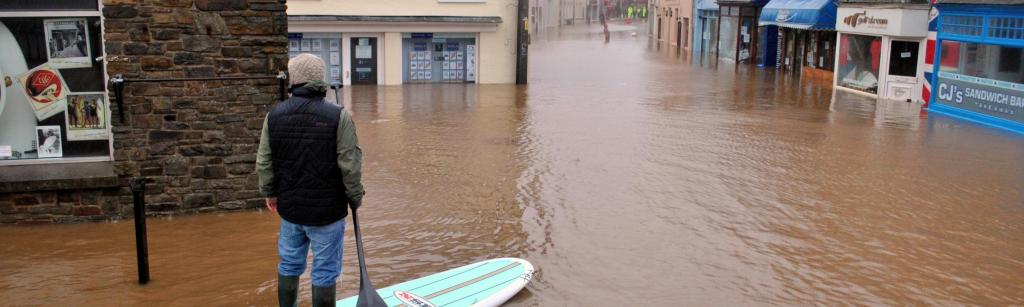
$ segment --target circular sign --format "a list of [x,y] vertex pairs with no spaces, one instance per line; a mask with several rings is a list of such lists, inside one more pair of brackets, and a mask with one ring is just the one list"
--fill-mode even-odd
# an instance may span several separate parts
[[26,95],[32,100],[38,103],[47,104],[57,101],[63,96],[63,92],[64,86],[58,74],[50,69],[40,69],[33,72],[24,81]]

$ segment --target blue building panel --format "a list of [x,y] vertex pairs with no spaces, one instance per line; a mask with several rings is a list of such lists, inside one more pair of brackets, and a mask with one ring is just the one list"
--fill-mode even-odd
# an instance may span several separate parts
[[[1024,6],[942,4],[936,6],[939,13],[936,26],[937,36],[935,59],[942,59],[944,43],[949,43],[952,49],[945,52],[957,52],[953,57],[964,56],[964,52],[978,52],[987,48],[1002,55],[1009,54],[1007,58],[1000,56],[983,57],[984,61],[1002,61],[997,63],[956,63],[956,67],[948,67],[943,71],[941,61],[936,61],[931,73],[926,75],[932,83],[933,95],[929,110],[939,113],[1024,134],[1024,79],[1006,77],[1004,67],[1012,67],[1016,64],[1016,72],[1020,73],[1019,60],[1011,57],[1020,57],[1020,48],[1024,48]],[[999,67],[998,71],[983,70],[979,73],[979,67]]]

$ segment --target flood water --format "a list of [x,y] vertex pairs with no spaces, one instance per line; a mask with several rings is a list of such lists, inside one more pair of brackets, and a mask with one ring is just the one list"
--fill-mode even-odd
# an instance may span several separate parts
[[[762,69],[696,61],[651,44],[627,26],[614,26],[611,42],[605,44],[598,28],[581,26],[535,37],[530,56],[530,85],[415,85],[348,88],[344,94],[360,131],[367,196],[361,215],[372,277],[379,287],[489,258],[513,256],[530,260],[539,270],[533,282],[507,306],[779,305],[1024,305],[1024,136],[924,112],[914,103],[877,101]],[[264,211],[150,219],[151,284],[136,286],[132,222],[0,228],[0,305],[276,305],[276,216]],[[351,230],[347,229],[343,278],[339,298],[354,294],[359,282]],[[304,304],[309,304],[309,274],[303,278]]]

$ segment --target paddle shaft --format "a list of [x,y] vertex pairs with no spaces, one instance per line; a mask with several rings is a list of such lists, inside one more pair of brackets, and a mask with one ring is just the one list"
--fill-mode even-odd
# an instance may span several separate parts
[[352,208],[352,217],[354,226],[354,230],[357,248],[357,254],[360,270],[360,288],[356,306],[369,306],[376,307],[381,306],[386,307],[386,305],[373,286],[369,278],[364,258],[364,251],[358,219],[357,210]]

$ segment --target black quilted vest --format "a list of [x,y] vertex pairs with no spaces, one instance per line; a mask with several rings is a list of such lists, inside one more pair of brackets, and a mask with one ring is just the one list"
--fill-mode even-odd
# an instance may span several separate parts
[[340,169],[337,164],[337,129],[342,111],[341,107],[324,101],[324,93],[300,87],[293,91],[291,98],[273,107],[268,115],[268,126],[274,177],[274,190],[278,200],[278,212],[283,219],[296,224],[311,226],[327,225],[347,217],[347,199]]

